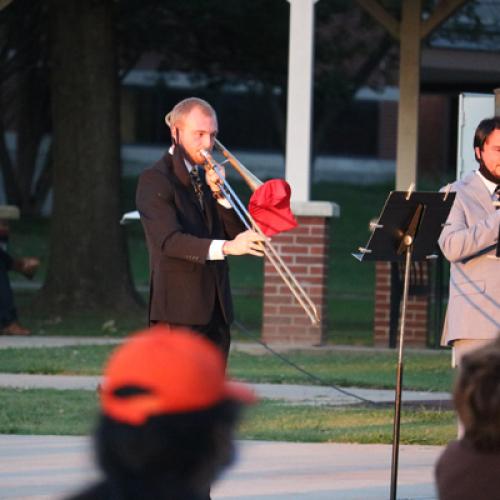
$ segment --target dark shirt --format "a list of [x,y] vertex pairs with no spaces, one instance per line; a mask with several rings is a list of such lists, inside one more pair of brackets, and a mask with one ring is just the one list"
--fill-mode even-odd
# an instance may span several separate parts
[[500,451],[492,452],[483,452],[476,450],[472,444],[464,439],[450,442],[438,460],[435,471],[439,500],[496,500],[500,499]]
[[127,488],[125,492],[119,492],[108,483],[104,481],[94,485],[83,491],[75,495],[69,497],[65,500],[156,500],[206,500],[211,498],[205,494],[200,495],[181,487],[177,488],[162,487],[161,491],[145,488],[138,494],[131,493]]

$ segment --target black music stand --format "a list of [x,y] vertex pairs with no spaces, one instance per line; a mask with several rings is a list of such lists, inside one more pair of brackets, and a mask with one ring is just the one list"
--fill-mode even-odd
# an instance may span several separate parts
[[390,500],[396,500],[399,447],[402,385],[403,375],[403,353],[406,311],[409,286],[410,261],[437,258],[435,252],[437,241],[455,198],[455,194],[448,191],[444,193],[413,192],[411,187],[408,192],[390,192],[378,221],[370,224],[371,235],[366,246],[359,248],[359,253],[352,255],[359,260],[384,261],[405,261],[403,296],[400,323],[399,347],[394,414]]

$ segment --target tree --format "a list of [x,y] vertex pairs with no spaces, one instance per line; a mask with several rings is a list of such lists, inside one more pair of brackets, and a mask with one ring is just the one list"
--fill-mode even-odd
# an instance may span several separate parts
[[[46,9],[43,2],[33,2],[29,0],[17,0],[0,12],[0,167],[4,179],[7,201],[11,204],[19,206],[24,215],[39,212],[50,188],[50,151],[45,157],[45,165],[37,172],[36,165],[42,139],[50,131],[48,76],[46,62],[46,44],[43,27]],[[18,131],[14,136],[16,154],[12,154],[8,147],[5,132],[9,127]]]
[[91,308],[127,309],[137,304],[131,281],[124,235],[119,224],[120,215],[119,106],[116,54],[113,19],[114,7],[112,0],[49,0],[50,87],[52,96],[54,197],[50,239],[50,254],[46,281],[37,300],[37,305],[52,311],[85,310]]
[[328,134],[336,123],[341,127],[343,114],[347,112],[358,90],[365,85],[382,87],[392,79],[396,61],[391,50],[395,45],[390,36],[368,16],[353,2],[323,2],[318,3],[317,12],[317,24],[315,44],[316,48],[314,102],[315,115],[314,126],[314,151],[318,152],[329,139]]

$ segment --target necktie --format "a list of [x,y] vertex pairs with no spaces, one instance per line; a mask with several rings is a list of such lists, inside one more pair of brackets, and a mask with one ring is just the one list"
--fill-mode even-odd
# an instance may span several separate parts
[[[497,200],[495,201],[496,209],[496,210],[500,210],[500,184],[496,186],[495,192]],[[500,259],[500,227],[499,229],[499,233],[497,243],[496,253],[496,257]]]
[[202,209],[203,209],[203,195],[202,184],[198,169],[196,166],[191,169],[190,174],[192,184],[196,195]]

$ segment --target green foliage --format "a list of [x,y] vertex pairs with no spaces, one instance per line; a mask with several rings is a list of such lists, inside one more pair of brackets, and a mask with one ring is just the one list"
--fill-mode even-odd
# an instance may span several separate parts
[[280,0],[256,0],[252,2],[217,0],[185,0],[181,2],[173,0],[121,0],[118,11],[119,29],[123,60],[132,62],[144,52],[153,52],[161,57],[160,69],[187,72],[193,82],[214,85],[231,82],[244,82],[250,85],[257,82],[284,85],[286,81],[286,70],[288,43],[288,6]]

